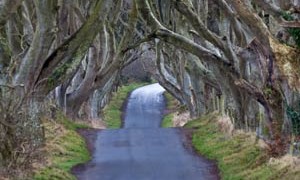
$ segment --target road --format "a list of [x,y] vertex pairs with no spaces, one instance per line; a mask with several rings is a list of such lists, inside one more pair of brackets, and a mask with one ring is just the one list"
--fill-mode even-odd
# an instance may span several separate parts
[[216,171],[216,167],[214,163],[209,161],[202,157],[197,156],[190,148],[185,147],[187,146],[185,138],[180,129],[176,128],[160,128],[160,123],[163,116],[163,111],[165,107],[165,102],[163,96],[164,89],[159,84],[154,84],[145,86],[133,91],[129,99],[126,109],[124,128],[115,130],[103,130],[95,133],[96,136],[92,160],[86,164],[76,168],[75,175],[79,180],[200,180],[219,179]]

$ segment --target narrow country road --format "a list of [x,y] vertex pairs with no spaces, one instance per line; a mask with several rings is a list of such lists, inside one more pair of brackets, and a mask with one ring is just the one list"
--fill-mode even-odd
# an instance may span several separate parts
[[196,155],[184,145],[185,139],[179,128],[160,128],[160,124],[165,106],[163,95],[164,89],[158,84],[147,85],[132,92],[127,105],[126,111],[124,128],[116,130],[104,130],[96,133],[94,152],[90,162],[77,168],[73,172],[79,180],[201,180],[218,179],[215,164],[203,158]]

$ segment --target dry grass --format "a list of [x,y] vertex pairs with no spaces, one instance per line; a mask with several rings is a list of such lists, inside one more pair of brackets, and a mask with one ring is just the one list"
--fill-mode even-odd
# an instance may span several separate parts
[[291,173],[293,173],[300,172],[300,157],[296,157],[291,155],[285,155],[285,156],[278,158],[270,158],[268,164],[273,166],[277,166],[277,168],[282,169],[288,168]]
[[176,127],[183,127],[190,119],[190,113],[187,111],[181,112],[181,114],[178,110],[174,115],[173,120],[173,126]]
[[225,134],[229,135],[227,136],[232,136],[233,134],[234,129],[234,125],[231,120],[229,116],[220,116],[217,121],[217,123],[219,130]]
[[275,54],[277,67],[279,68],[281,75],[282,73],[282,78],[287,80],[290,87],[294,90],[300,91],[300,50],[296,48],[291,47],[281,43],[276,40],[272,39],[270,39],[271,46]]
[[45,145],[42,149],[44,153],[44,159],[34,164],[33,165],[35,174],[33,179],[40,180],[57,179],[72,180],[76,178],[70,173],[70,170],[74,165],[85,162],[89,159],[89,153],[86,147],[85,142],[81,136],[76,132],[76,129],[82,127],[87,127],[82,124],[77,124],[73,122],[69,121],[60,113],[56,121],[46,119],[42,122],[45,130],[45,136],[46,140]]

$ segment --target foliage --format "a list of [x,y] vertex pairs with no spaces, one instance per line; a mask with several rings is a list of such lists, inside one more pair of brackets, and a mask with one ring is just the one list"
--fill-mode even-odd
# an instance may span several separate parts
[[104,109],[104,122],[105,122],[107,127],[113,129],[120,128],[122,124],[121,115],[122,117],[122,108],[128,97],[130,93],[131,92],[135,89],[144,85],[146,84],[144,83],[130,83],[132,84],[125,85],[119,88],[117,92],[114,93],[109,103]]
[[290,106],[287,105],[286,112],[289,119],[291,120],[292,124],[292,130],[293,134],[298,135],[300,135],[300,102],[299,100],[298,108],[294,108]]
[[242,133],[244,132],[237,133],[229,138],[218,130],[216,123],[218,116],[217,114],[209,114],[198,119],[189,122],[185,127],[195,129],[192,141],[194,146],[197,151],[211,159],[217,160],[219,168],[221,172],[222,179],[234,180],[245,179],[293,179],[298,176],[300,176],[300,172],[294,172],[292,168],[288,168],[288,166],[282,167],[269,164],[269,158],[266,151],[261,148],[255,136],[249,133]]
[[56,121],[45,120],[44,122],[46,141],[45,148],[46,158],[48,163],[44,168],[37,170],[33,178],[33,179],[38,180],[43,180],[54,179],[61,180],[59,179],[72,180],[76,178],[71,174],[70,175],[70,170],[74,165],[88,161],[90,158],[84,139],[76,132],[76,129],[81,128],[86,128],[87,126],[82,124],[78,124],[67,119],[62,113],[58,113]]
[[[297,46],[300,47],[300,28],[288,28],[288,31],[291,36],[292,36],[295,41]],[[295,20],[293,16],[289,13],[287,12],[283,12],[282,15],[283,18],[288,21],[292,21]]]

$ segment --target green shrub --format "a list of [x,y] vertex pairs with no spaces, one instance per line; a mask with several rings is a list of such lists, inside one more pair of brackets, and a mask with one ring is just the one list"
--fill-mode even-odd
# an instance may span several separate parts
[[291,120],[292,124],[292,128],[293,134],[298,135],[299,137],[300,133],[300,100],[299,103],[298,108],[294,108],[290,106],[287,105],[286,111],[287,115],[287,117]]
[[[297,46],[300,47],[300,28],[288,28],[288,32],[293,38]],[[283,12],[282,15],[283,18],[287,21],[293,21],[295,20],[291,14],[287,12]]]

